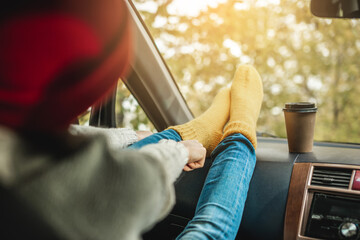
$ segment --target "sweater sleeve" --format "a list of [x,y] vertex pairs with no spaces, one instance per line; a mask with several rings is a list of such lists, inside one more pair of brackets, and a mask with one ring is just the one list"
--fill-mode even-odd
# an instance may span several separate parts
[[137,135],[135,131],[129,128],[103,128],[88,126],[74,125],[70,125],[69,130],[70,134],[74,135],[75,136],[90,136],[95,137],[93,136],[101,135],[105,136],[105,137],[110,148],[114,150],[115,149],[124,148],[131,144],[132,144],[138,140],[138,139]]
[[[172,140],[167,140],[163,139],[157,144],[152,144],[145,146],[140,149],[140,152],[145,153],[151,156],[158,161],[160,165],[164,166],[164,171],[170,184],[173,184],[178,176],[180,175],[181,171],[187,162],[189,154],[184,145],[179,143]],[[174,157],[175,154],[178,154],[178,156]]]
[[[67,155],[65,159],[59,161],[48,170],[26,182],[18,185],[16,190],[20,198],[24,199],[54,230],[62,239],[141,239],[141,233],[150,228],[168,213],[173,206],[175,197],[173,183],[180,173],[187,161],[188,153],[186,149],[182,144],[171,141],[163,141],[157,144],[148,145],[140,150],[110,150],[105,139],[97,138],[84,148],[71,155]],[[27,155],[27,160],[31,160]]]
[[174,205],[175,201],[174,183],[177,178],[186,164],[188,159],[188,152],[184,145],[174,141],[170,140],[162,140],[157,144],[151,144],[143,147],[139,151],[152,157],[156,162],[162,169],[161,171],[164,173],[164,183],[168,197],[162,208],[158,217],[158,221],[159,220],[165,217]]

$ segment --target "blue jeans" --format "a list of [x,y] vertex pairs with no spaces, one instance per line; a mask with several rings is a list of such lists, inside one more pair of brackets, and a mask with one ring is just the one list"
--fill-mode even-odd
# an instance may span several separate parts
[[182,141],[182,139],[178,133],[174,130],[170,129],[171,130],[167,130],[157,133],[153,134],[137,142],[136,142],[127,148],[129,148],[138,149],[144,146],[149,144],[158,143],[160,140],[165,139],[173,140],[177,142]]
[[[246,199],[250,181],[255,167],[256,158],[254,149],[249,140],[239,133],[226,137],[215,149],[211,155],[213,162],[206,179],[196,207],[195,215],[183,231],[177,238],[182,240],[207,239],[235,239],[241,220]],[[130,148],[138,148],[151,143],[155,143],[163,139],[170,139],[181,142],[181,138],[177,132],[173,130],[167,130],[162,132],[154,134],[140,141],[133,144]]]

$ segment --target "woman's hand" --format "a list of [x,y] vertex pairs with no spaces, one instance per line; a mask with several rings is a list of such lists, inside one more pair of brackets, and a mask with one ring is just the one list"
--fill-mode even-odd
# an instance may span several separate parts
[[184,171],[191,171],[198,168],[202,168],[204,166],[206,155],[206,150],[201,143],[200,143],[196,140],[185,140],[187,141],[183,141],[179,142],[181,143],[187,148],[189,153],[189,157],[187,165],[184,167]]

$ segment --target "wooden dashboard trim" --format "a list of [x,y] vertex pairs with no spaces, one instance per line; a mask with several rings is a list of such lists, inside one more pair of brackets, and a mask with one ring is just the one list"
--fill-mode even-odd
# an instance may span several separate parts
[[[303,236],[304,230],[306,223],[307,215],[309,214],[310,202],[311,202],[314,190],[322,192],[343,194],[355,196],[360,196],[360,191],[352,190],[352,185],[355,175],[356,170],[360,170],[360,165],[325,164],[319,163],[295,163],[293,170],[290,184],[285,217],[284,232],[284,240],[317,240],[314,238]],[[311,185],[311,178],[313,170],[316,166],[326,167],[352,169],[353,171],[348,189],[344,189]]]
[[302,211],[303,201],[308,180],[310,174],[311,167],[311,163],[295,163],[293,168],[291,180],[290,184],[289,189],[287,204],[285,216],[284,235],[284,239],[289,240],[293,240],[297,239],[300,220]]

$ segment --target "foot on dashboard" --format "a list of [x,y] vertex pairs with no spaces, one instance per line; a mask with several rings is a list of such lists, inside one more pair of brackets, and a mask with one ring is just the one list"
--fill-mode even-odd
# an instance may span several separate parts
[[261,78],[257,71],[254,67],[247,65],[242,65],[237,70],[234,77],[231,88],[230,118],[229,121],[224,130],[224,134],[222,138],[223,139],[228,136],[235,133],[241,133],[252,143],[255,149],[257,148],[256,129],[256,123],[260,112],[263,96],[263,90]]
[[167,128],[177,131],[183,140],[190,140],[195,139],[199,141],[206,148],[208,157],[220,141],[223,134],[224,125],[226,124],[229,118],[230,104],[230,88],[225,88],[220,90],[214,99],[211,105],[203,114],[189,122],[181,125],[173,126]]

